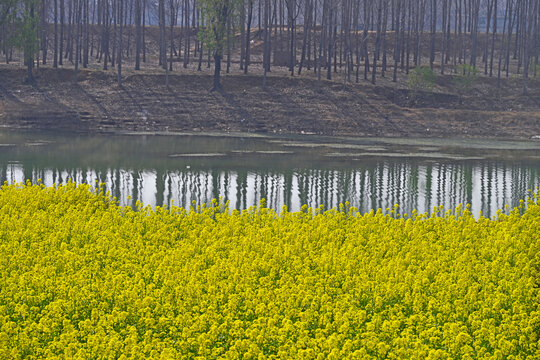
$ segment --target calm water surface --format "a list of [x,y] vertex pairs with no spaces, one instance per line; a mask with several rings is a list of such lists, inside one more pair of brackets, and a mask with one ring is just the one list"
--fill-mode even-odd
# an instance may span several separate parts
[[0,181],[10,183],[41,179],[46,186],[71,180],[81,183],[103,182],[122,205],[132,205],[138,200],[147,205],[167,205],[173,201],[176,206],[188,207],[194,202],[198,204],[220,197],[229,202],[230,208],[244,209],[257,204],[264,197],[269,207],[279,210],[285,205],[295,212],[303,205],[331,208],[347,201],[364,212],[379,208],[385,209],[399,203],[401,212],[409,212],[413,209],[423,212],[430,211],[434,206],[443,205],[447,210],[461,203],[470,203],[474,214],[490,216],[505,205],[516,206],[533,189],[540,185],[540,141],[511,141],[423,139],[331,138],[308,136],[294,138],[254,136],[223,136],[179,134],[173,135],[81,135],[20,132],[0,130]]

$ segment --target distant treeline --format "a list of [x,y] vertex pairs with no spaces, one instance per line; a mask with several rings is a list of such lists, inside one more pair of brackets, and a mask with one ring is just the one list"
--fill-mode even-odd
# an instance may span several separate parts
[[203,62],[215,64],[215,88],[220,88],[221,59],[226,59],[228,72],[233,61],[245,73],[255,61],[261,65],[256,71],[264,72],[264,85],[271,66],[287,66],[291,75],[300,74],[305,68],[331,80],[333,73],[341,72],[347,81],[365,79],[375,83],[378,76],[391,76],[395,82],[399,72],[408,74],[410,69],[427,66],[435,72],[445,73],[472,70],[499,78],[519,73],[526,93],[528,79],[539,71],[540,37],[540,0],[157,0],[31,0],[0,0],[0,46],[5,62],[11,62],[20,52],[28,71],[28,79],[32,80],[32,69],[37,63],[46,64],[50,62],[55,68],[68,62],[77,70],[94,61],[105,69],[116,67],[120,85],[122,65],[126,60],[137,70],[146,62],[158,63],[168,73],[176,62],[186,67],[192,62],[197,62],[199,71]]

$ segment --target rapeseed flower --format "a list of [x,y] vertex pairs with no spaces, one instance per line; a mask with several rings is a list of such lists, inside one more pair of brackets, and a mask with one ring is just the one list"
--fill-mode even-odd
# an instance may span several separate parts
[[346,205],[334,210],[304,208],[299,212],[276,212],[263,206],[230,213],[219,201],[189,209],[176,208],[122,207],[98,186],[68,184],[50,187],[30,184],[3,186],[0,190],[0,359],[143,359],[538,359],[540,324],[539,272],[540,207],[537,194],[513,211],[500,212],[497,218],[475,220],[466,206],[445,213],[438,207],[432,215],[413,212],[407,217],[375,210],[364,215]]

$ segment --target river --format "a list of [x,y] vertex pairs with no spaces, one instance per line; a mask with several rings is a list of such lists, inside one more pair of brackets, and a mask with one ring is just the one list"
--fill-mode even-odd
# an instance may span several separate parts
[[230,209],[245,209],[265,198],[267,206],[280,211],[285,204],[289,210],[297,211],[304,205],[329,209],[347,201],[362,212],[380,208],[384,210],[398,204],[400,213],[409,213],[414,209],[422,213],[431,211],[433,207],[441,205],[446,209],[453,209],[459,204],[470,204],[474,215],[493,216],[498,209],[515,206],[540,184],[540,141],[519,141],[452,139],[400,139],[299,136],[228,135],[218,134],[154,134],[88,135],[0,130],[0,182],[14,183],[40,179],[47,186],[71,180],[80,183],[102,182],[121,205],[133,206],[137,200],[151,206],[172,204],[184,207],[208,202],[215,197],[229,202]]

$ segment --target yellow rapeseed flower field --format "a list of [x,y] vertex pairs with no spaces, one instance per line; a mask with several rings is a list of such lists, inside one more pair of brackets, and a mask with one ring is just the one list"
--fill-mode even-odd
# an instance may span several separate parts
[[336,210],[306,209],[296,213],[273,211],[263,207],[229,212],[216,202],[187,211],[180,208],[122,208],[99,188],[73,184],[51,187],[27,184],[3,186],[0,191],[0,359],[452,359],[540,359],[539,339],[540,331],[539,265],[540,211],[537,194],[532,196],[527,207],[490,219],[475,219],[465,206],[452,212],[403,216],[378,212],[360,214],[346,206]]

